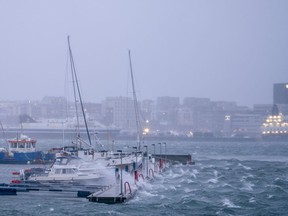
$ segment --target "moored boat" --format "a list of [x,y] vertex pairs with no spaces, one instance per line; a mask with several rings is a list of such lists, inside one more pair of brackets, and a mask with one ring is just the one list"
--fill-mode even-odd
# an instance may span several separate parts
[[37,151],[36,148],[36,139],[30,138],[28,136],[21,134],[19,138],[18,136],[15,138],[7,140],[8,145],[8,149],[4,148],[0,148],[0,163],[5,164],[38,164],[49,163],[53,162],[54,158],[55,158],[55,154],[47,153],[42,152],[44,151]]

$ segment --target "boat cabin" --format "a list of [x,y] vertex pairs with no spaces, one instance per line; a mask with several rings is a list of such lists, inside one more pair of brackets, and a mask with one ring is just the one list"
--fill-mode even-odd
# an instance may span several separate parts
[[8,152],[9,154],[13,154],[15,152],[25,153],[28,152],[35,152],[36,150],[35,146],[36,144],[36,140],[34,139],[28,138],[28,136],[22,135],[21,136],[10,140],[8,140]]

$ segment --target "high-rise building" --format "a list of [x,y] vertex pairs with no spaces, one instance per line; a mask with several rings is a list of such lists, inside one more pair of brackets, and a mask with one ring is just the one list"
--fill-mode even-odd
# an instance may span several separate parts
[[273,91],[273,103],[276,104],[288,104],[288,83],[276,83],[278,84],[274,84]]
[[176,118],[177,109],[180,105],[180,99],[179,97],[161,96],[163,97],[158,97],[156,103],[157,116],[157,120],[158,120],[160,125],[162,125],[162,129],[171,129],[171,125],[172,126],[176,124]]
[[107,97],[104,102],[103,100],[102,106],[103,112],[105,116],[106,121],[105,124],[110,125],[114,125],[117,127],[124,129],[136,129],[136,120],[135,113],[134,104],[132,99],[127,97]]

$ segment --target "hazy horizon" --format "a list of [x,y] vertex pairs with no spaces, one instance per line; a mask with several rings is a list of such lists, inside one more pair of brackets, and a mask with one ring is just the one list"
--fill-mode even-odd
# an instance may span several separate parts
[[131,83],[129,76],[128,50],[131,50],[133,67],[136,83],[136,89],[139,100],[152,99],[163,96],[180,97],[196,97],[209,98],[213,101],[229,101],[250,107],[254,104],[272,104],[273,84],[287,82],[288,60],[288,1],[283,0],[275,1],[263,0],[245,1],[202,1],[184,0],[134,1],[130,0],[116,1],[93,0],[79,1],[54,1],[13,0],[0,2],[0,87],[1,95],[0,100],[40,100],[45,96],[66,96],[71,81],[67,64],[67,36],[69,34],[84,102],[100,102],[109,96],[131,96]]

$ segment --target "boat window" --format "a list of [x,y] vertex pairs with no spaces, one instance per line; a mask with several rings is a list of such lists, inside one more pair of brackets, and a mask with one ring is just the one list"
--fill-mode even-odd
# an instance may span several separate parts
[[26,143],[26,148],[31,148],[31,143]]
[[61,164],[67,164],[67,160],[68,162],[67,158],[63,158],[61,162]]
[[12,148],[17,148],[17,143],[11,143],[10,146]]
[[19,148],[25,148],[25,143],[19,143]]
[[67,169],[67,173],[69,174],[73,174],[75,171],[76,170],[72,168],[68,168],[70,169]]
[[61,169],[56,169],[55,172],[57,174],[61,174]]
[[62,169],[62,174],[66,174],[66,169]]
[[32,147],[35,148],[35,143],[32,143]]
[[57,165],[61,164],[61,160],[58,158],[56,158],[55,163]]

